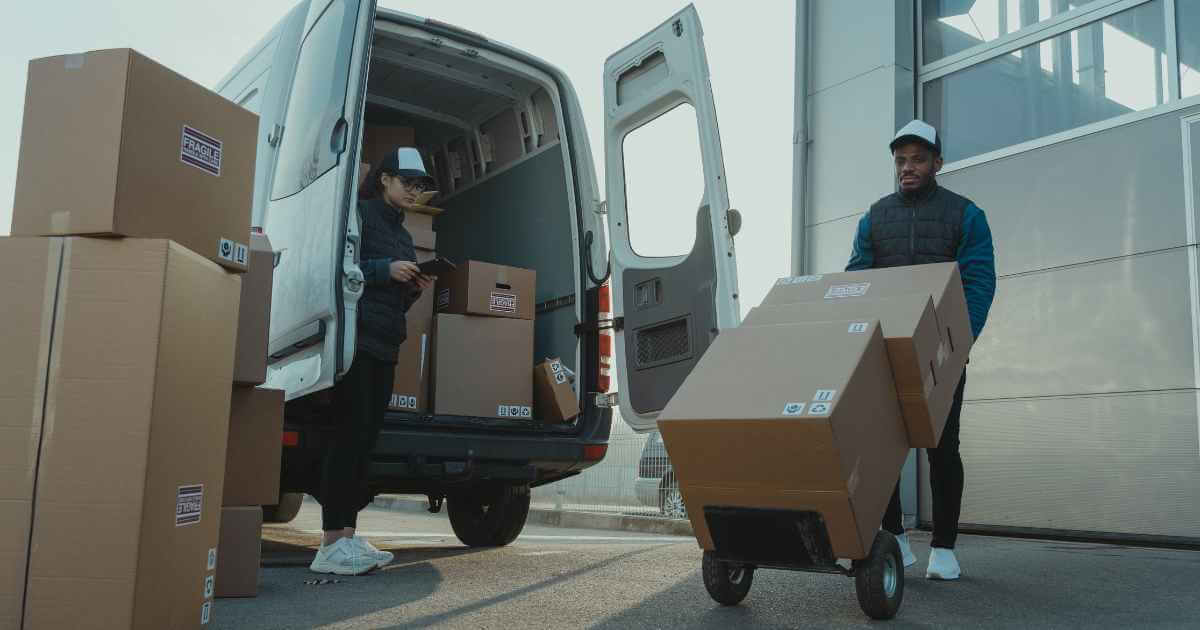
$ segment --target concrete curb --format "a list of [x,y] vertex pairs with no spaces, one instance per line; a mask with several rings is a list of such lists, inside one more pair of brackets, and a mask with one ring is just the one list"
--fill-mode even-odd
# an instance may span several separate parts
[[[690,521],[684,520],[567,510],[555,510],[531,506],[527,522],[529,524],[578,529],[598,529],[681,536],[694,536]],[[427,512],[428,500],[413,497],[396,495],[382,495],[375,498],[373,506],[389,510],[407,512]]]

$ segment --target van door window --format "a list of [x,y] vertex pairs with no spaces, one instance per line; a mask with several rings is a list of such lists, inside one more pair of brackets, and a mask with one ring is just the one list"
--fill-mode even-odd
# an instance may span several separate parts
[[333,0],[306,35],[301,47],[286,118],[272,195],[273,201],[297,193],[337,164],[346,143],[333,141],[334,129],[343,116],[351,55],[353,50],[352,41],[359,3],[351,0]]
[[686,255],[692,251],[696,236],[697,213],[705,192],[702,160],[695,109],[690,103],[683,103],[627,134],[622,145],[628,227],[630,245],[637,255],[645,257],[665,257]]

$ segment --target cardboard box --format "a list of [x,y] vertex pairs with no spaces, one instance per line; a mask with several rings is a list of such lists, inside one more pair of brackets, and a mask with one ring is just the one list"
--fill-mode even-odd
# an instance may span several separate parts
[[940,368],[946,360],[949,347],[941,333],[931,297],[927,295],[914,294],[868,300],[833,300],[774,306],[761,306],[751,310],[743,321],[742,326],[774,325],[818,321],[861,319],[851,326],[865,327],[868,319],[879,319],[886,344],[894,381],[904,416],[910,446],[928,448],[937,446],[951,407],[958,379],[947,377]]
[[415,134],[413,128],[401,126],[383,125],[366,125],[363,134],[363,159],[369,163],[371,168],[377,167],[388,152],[400,146],[409,147],[415,146]]
[[532,382],[530,368],[533,352],[533,321],[460,315],[437,315],[435,322],[435,335],[433,369],[433,406],[437,415],[532,419]]
[[229,425],[223,489],[221,506],[272,505],[277,504],[280,496],[280,485],[284,399],[284,390],[247,387],[234,387],[232,394],[229,415]]
[[[211,614],[211,586],[215,571],[227,428],[224,418],[229,406],[240,279],[180,245],[163,239],[3,239],[0,248],[7,256],[63,243],[61,257],[49,254],[49,264],[32,274],[30,262],[47,261],[46,255],[32,255],[20,265],[0,264],[0,276],[28,275],[42,283],[30,283],[23,300],[10,293],[4,303],[17,305],[13,319],[44,323],[45,304],[53,304],[53,322],[48,353],[40,341],[5,347],[8,369],[33,375],[35,401],[45,399],[45,406],[30,405],[21,410],[43,426],[39,447],[23,628],[199,628]],[[0,538],[20,540],[19,532],[5,530]],[[39,340],[37,324],[21,332]],[[86,541],[86,556],[80,556],[80,541]]]
[[43,423],[46,368],[50,351],[62,239],[0,237],[0,312],[0,348],[4,349],[4,361],[0,363],[0,628],[20,628],[38,449]]
[[533,320],[535,315],[535,297],[536,271],[471,260],[459,264],[454,272],[438,279],[436,308],[439,313],[500,317]]
[[259,233],[252,233],[249,238],[250,244],[249,267],[242,280],[233,381],[240,385],[259,385],[265,382],[266,376],[274,264],[274,252],[267,237]]
[[562,423],[571,421],[581,413],[578,397],[570,384],[568,376],[560,359],[554,357],[535,366],[533,374],[535,418],[544,423]]
[[413,238],[414,246],[419,250],[436,251],[436,234],[434,230],[434,215],[411,211],[405,211],[405,226]]
[[219,546],[221,561],[218,565],[215,584],[215,598],[244,597],[256,597],[258,590],[258,581],[261,562],[261,538],[263,515],[261,506],[243,507],[222,507],[221,512]]
[[965,366],[974,339],[957,263],[949,262],[817,275],[783,278],[777,281],[762,303],[763,306],[810,302],[873,299],[914,294],[932,296],[938,321],[948,346],[948,353],[941,367],[943,373],[938,376],[957,383]]
[[705,515],[706,506],[817,512],[823,517],[835,557],[857,559],[867,555],[909,449],[882,333],[877,321],[871,320],[862,332],[850,332],[852,320],[738,328],[722,331],[660,415],[658,423],[699,544],[708,551],[715,546]]
[[11,230],[13,235],[110,235],[171,239],[237,273],[246,270],[257,142],[258,116],[130,49],[115,49],[37,59],[30,62]]
[[[407,313],[407,338],[399,349],[391,399],[389,403],[389,409],[411,412],[424,413],[429,410],[429,385],[432,357],[433,331],[433,291],[425,291]],[[419,250],[418,259],[422,258]]]

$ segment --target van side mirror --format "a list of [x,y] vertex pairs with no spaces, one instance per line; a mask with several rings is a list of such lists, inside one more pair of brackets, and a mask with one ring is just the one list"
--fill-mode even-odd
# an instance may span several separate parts
[[742,227],[742,214],[737,210],[732,208],[727,211],[727,225],[731,236],[736,236],[740,231]]

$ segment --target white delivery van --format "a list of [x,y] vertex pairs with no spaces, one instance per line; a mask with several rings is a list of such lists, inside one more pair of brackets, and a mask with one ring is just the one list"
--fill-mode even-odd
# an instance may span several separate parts
[[[717,334],[739,322],[733,234],[741,219],[730,211],[700,22],[690,5],[608,59],[604,69],[606,183],[599,187],[576,93],[565,75],[550,64],[484,36],[429,19],[377,9],[375,0],[303,0],[216,87],[220,93],[261,116],[252,224],[265,230],[277,252],[270,332],[269,386],[287,391],[282,487],[289,497],[267,515],[284,521],[297,493],[315,493],[324,429],[330,422],[328,391],[354,360],[357,299],[362,295],[356,200],[364,124],[410,126],[442,193],[434,203],[446,211],[435,219],[439,254],[459,262],[473,258],[537,271],[534,358],[559,357],[576,369],[582,414],[574,424],[389,412],[369,469],[372,493],[427,493],[435,511],[446,498],[454,531],[468,545],[503,545],[517,537],[529,509],[529,488],[573,476],[604,458],[615,399],[623,418],[638,431],[653,430],[655,418]],[[685,200],[695,211],[695,240],[688,254],[654,258],[637,255],[628,236],[625,136],[678,107],[693,111],[699,149],[687,169],[703,181],[703,195]],[[609,396],[604,365],[614,344],[620,393]],[[611,310],[600,288],[611,283]],[[642,169],[636,177],[653,179],[656,173]]]

